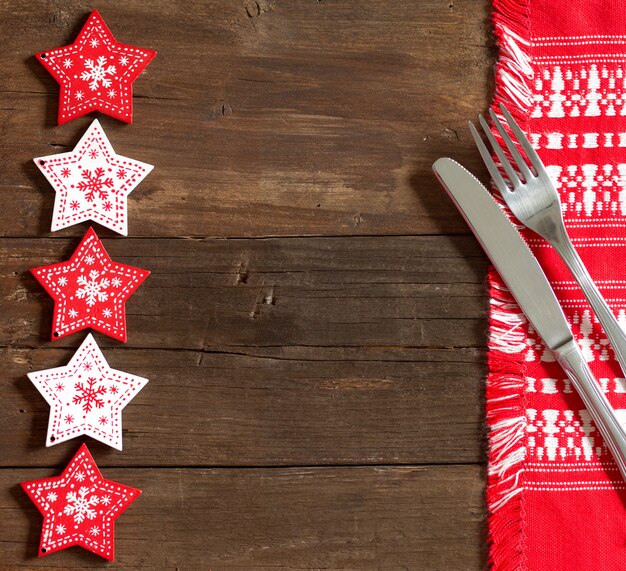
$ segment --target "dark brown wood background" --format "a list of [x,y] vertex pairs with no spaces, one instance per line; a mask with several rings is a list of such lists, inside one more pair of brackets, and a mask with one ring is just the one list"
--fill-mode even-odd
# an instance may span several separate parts
[[[482,174],[465,124],[489,103],[494,55],[488,0],[281,0],[149,1],[121,0],[96,5],[118,40],[156,49],[159,53],[136,83],[132,126],[99,116],[117,152],[155,165],[154,171],[130,196],[130,237],[123,238],[96,227],[112,257],[153,271],[128,304],[128,344],[97,336],[111,366],[148,377],[151,381],[124,411],[124,452],[87,441],[105,476],[142,489],[144,494],[116,523],[116,566],[127,569],[364,569],[477,570],[486,567],[485,544],[483,387],[486,328],[485,257],[431,172],[432,160],[448,154]],[[88,1],[0,1],[0,368],[0,565],[2,569],[103,567],[105,561],[79,548],[36,559],[41,517],[17,485],[21,481],[58,474],[82,440],[44,448],[49,408],[25,376],[28,371],[66,364],[84,335],[49,342],[52,302],[28,273],[29,268],[66,259],[88,226],[49,233],[54,193],[32,162],[32,158],[71,149],[93,118],[87,117],[56,127],[58,86],[31,54],[72,42],[93,7]]]

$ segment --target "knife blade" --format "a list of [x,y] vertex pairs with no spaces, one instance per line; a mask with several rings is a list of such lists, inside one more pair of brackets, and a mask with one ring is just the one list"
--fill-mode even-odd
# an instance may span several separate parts
[[531,252],[518,231],[509,220],[491,194],[477,178],[454,160],[447,158],[440,158],[433,165],[433,171],[452,199],[484,249],[496,269],[524,312],[530,322],[549,348],[553,350],[574,338],[553,290],[536,258]]
[[515,227],[482,183],[461,165],[450,158],[440,158],[433,165],[433,171],[458,208],[527,318],[552,352],[581,397],[614,457],[622,476],[626,481],[626,432],[589,368],[579,347],[574,338],[561,307],[541,267]]

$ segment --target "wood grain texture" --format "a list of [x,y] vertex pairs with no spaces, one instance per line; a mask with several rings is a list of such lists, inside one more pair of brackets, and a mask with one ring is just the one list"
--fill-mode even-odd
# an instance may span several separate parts
[[[452,560],[456,571],[480,569],[481,561],[481,540],[483,521],[482,475],[480,467],[407,466],[403,467],[352,468],[234,469],[107,469],[103,476],[143,489],[143,493],[116,523],[116,568],[193,571],[201,569],[422,569],[449,571]],[[77,547],[42,558],[36,558],[41,517],[15,483],[37,474],[42,477],[56,470],[1,470],[0,517],[14,524],[3,528],[3,569],[41,568],[78,569],[102,567],[102,559]]]
[[[448,3],[438,0],[414,2],[288,1],[262,2],[262,13],[251,18],[248,13],[255,2],[196,1],[182,2],[111,2],[100,7],[103,16],[118,38],[158,50],[159,54],[135,84],[135,120],[131,127],[102,116],[102,124],[117,152],[158,166],[133,194],[130,203],[130,234],[136,236],[237,236],[467,233],[464,224],[433,178],[429,167],[437,156],[453,155],[472,167],[479,165],[466,128],[466,120],[484,107],[493,54],[487,41],[488,4],[485,0]],[[58,86],[31,53],[70,42],[86,18],[86,10],[75,1],[17,3],[1,2],[0,35],[8,41],[0,52],[0,68],[10,70],[0,86],[0,147],[13,152],[0,154],[0,193],[19,190],[20,198],[0,210],[1,236],[39,236],[49,233],[49,215],[54,193],[30,160],[72,148],[92,118],[82,118],[60,127],[55,126]],[[78,235],[81,229],[71,228],[58,234]],[[20,141],[17,151],[12,148],[17,133]]]
[[[485,346],[480,334],[486,313],[485,288],[486,259],[473,237],[432,237],[335,238],[248,240],[117,239],[103,241],[112,259],[150,270],[152,274],[127,303],[129,347],[208,350],[217,347],[261,346],[424,347]],[[68,259],[80,240],[42,239],[0,240],[0,294],[7,308],[0,335],[6,346],[76,346],[74,337],[49,343],[53,301],[27,270],[33,267]],[[115,341],[102,337],[103,346],[120,346]]]
[[[152,381],[125,411],[125,454],[109,454],[111,463],[148,465],[280,465],[442,462],[475,462],[481,459],[482,407],[482,354],[477,329],[484,327],[484,257],[472,237],[426,237],[270,239],[264,240],[105,240],[114,259],[152,269],[153,273],[129,304],[129,341],[125,345],[97,335],[111,366],[148,377]],[[0,399],[11,414],[0,418],[0,432],[13,435],[0,462],[5,465],[42,465],[62,457],[63,447],[42,448],[49,407],[26,378],[24,373],[67,363],[76,343],[72,338],[43,343],[38,335],[49,335],[52,300],[23,268],[59,260],[59,253],[73,249],[75,240],[0,240],[0,294],[8,306],[3,337],[9,342],[2,352],[8,384],[0,385]],[[25,461],[22,450],[33,448]]]
[[[242,356],[238,354],[153,351],[129,350],[106,353],[111,366],[148,377],[151,381],[124,412],[124,453],[90,442],[90,448],[100,450],[108,465],[222,466],[227,465],[309,465],[479,462],[482,458],[482,365],[479,354],[467,351],[451,357],[448,352],[422,351],[424,362],[420,362],[417,351],[410,361],[323,359],[306,360],[304,350],[286,358]],[[4,413],[0,420],[0,430],[6,440],[0,465],[51,465],[66,457],[68,446],[43,447],[50,408],[24,375],[25,367],[37,370],[66,362],[67,351],[47,350],[8,350],[0,354],[5,365],[5,382],[0,387]]]
[[[135,122],[129,126],[98,115],[117,153],[156,165],[154,171],[129,197],[130,238],[121,238],[96,226],[112,258],[153,272],[127,304],[129,340],[125,345],[96,334],[110,365],[151,379],[125,411],[123,453],[86,439],[105,476],[143,489],[143,495],[118,521],[116,564],[120,569],[362,569],[477,570],[485,568],[484,451],[483,400],[487,303],[485,291],[486,258],[430,172],[433,159],[446,155],[485,175],[464,124],[489,102],[494,54],[488,0],[355,1],[351,0],[223,0],[176,2],[111,0],[96,6],[118,40],[158,50],[158,55],[135,84]],[[94,117],[56,126],[58,86],[31,54],[73,41],[92,7],[76,0],[0,1],[0,263],[0,404],[0,570],[100,568],[104,561],[78,548],[36,559],[40,517],[19,488],[19,482],[58,473],[74,453],[80,441],[44,448],[49,409],[25,373],[66,363],[84,335],[49,342],[52,302],[27,270],[68,258],[88,226],[49,233],[54,193],[31,159],[71,149]]]

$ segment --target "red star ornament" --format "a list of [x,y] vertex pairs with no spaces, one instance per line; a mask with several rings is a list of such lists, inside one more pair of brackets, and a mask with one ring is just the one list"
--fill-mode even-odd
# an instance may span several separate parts
[[93,336],[89,334],[66,366],[28,373],[29,378],[51,407],[46,445],[51,446],[82,435],[90,436],[118,450],[122,450],[122,410],[145,385],[148,379],[110,368]]
[[83,444],[60,476],[24,482],[20,485],[44,517],[38,554],[42,557],[75,545],[80,546],[110,561],[114,560],[114,522],[141,493],[140,490],[103,478],[86,445]]
[[84,329],[90,328],[123,342],[127,340],[126,329],[125,302],[147,277],[151,272],[142,269],[112,261],[94,230],[90,228],[68,261],[30,269],[32,273],[54,300],[52,341]]
[[132,123],[132,84],[156,54],[156,51],[118,43],[104,22],[98,11],[94,9],[74,42],[70,45],[38,53],[36,57],[56,80],[60,85],[60,93],[58,123],[61,124],[94,111],[99,111],[127,123]]
[[84,221],[91,220],[123,235],[128,235],[128,221],[127,208],[128,196],[135,188],[152,170],[154,166],[116,154],[98,120],[94,120],[76,146],[73,151],[59,154],[35,158],[34,162],[48,180],[56,192],[51,229],[55,231]]

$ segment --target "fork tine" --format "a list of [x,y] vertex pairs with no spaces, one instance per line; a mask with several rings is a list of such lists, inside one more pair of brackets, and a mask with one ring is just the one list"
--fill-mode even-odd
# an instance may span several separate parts
[[489,109],[490,116],[497,129],[505,143],[519,170],[519,171],[527,182],[533,176],[528,166],[509,135],[504,128],[501,122],[493,110]]
[[505,155],[504,152],[499,144],[496,140],[491,130],[482,115],[478,115],[478,120],[485,134],[496,154],[511,184],[514,188],[521,184],[521,182],[517,174],[512,167],[508,159]]
[[472,136],[483,160],[494,182],[500,193],[504,196],[506,192],[511,192],[496,165],[487,147],[482,139],[473,123],[468,120],[468,126]]
[[532,146],[528,139],[510,113],[503,104],[500,104],[500,108],[509,126],[514,133],[517,139],[537,173],[545,170],[543,163],[535,150]]

